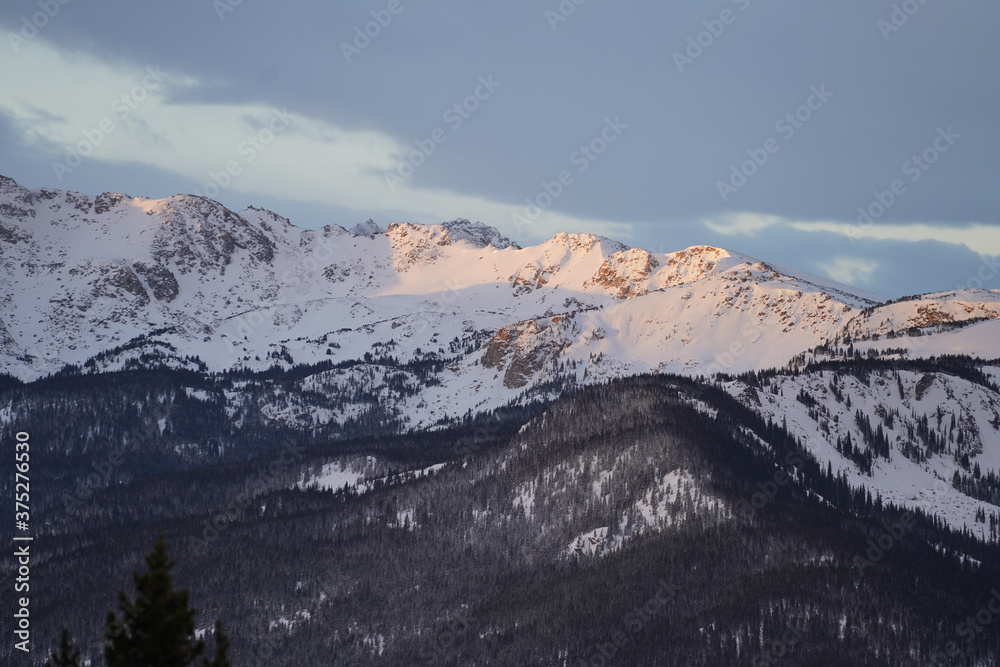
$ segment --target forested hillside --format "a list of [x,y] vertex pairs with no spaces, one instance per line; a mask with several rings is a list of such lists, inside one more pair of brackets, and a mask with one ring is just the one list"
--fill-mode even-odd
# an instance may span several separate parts
[[[468,665],[637,664],[975,665],[1000,659],[997,633],[969,628],[967,619],[986,607],[998,576],[997,546],[953,531],[931,515],[899,509],[871,492],[852,490],[845,476],[820,463],[790,430],[733,399],[722,388],[674,377],[649,375],[583,389],[532,413],[513,411],[434,433],[300,446],[277,445],[266,454],[231,463],[220,457],[196,471],[164,469],[136,484],[113,484],[84,502],[68,522],[61,507],[47,509],[47,557],[37,570],[46,594],[39,594],[40,643],[54,644],[61,623],[77,637],[97,637],[104,612],[114,606],[112,581],[124,582],[160,530],[179,556],[177,582],[192,589],[202,619],[222,618],[232,639],[233,664],[405,664]],[[333,470],[357,472],[353,484],[317,483]],[[956,657],[932,663],[952,643]]]

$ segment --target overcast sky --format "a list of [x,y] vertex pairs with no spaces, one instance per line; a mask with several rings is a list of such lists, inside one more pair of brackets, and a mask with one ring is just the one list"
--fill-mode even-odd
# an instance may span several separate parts
[[1000,270],[981,255],[1000,256],[999,4],[992,0],[843,0],[825,2],[734,0],[681,3],[593,0],[474,2],[403,0],[340,3],[251,0],[110,1],[106,0],[4,0],[0,8],[0,172],[27,186],[160,197],[196,191],[237,210],[253,205],[268,207],[304,227],[362,222],[482,220],[526,246],[561,232],[594,232],[661,253],[709,243],[845,281],[887,297],[971,285],[1000,289]]

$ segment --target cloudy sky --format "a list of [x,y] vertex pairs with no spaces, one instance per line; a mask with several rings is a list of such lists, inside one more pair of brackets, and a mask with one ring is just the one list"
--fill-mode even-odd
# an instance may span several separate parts
[[838,279],[888,297],[970,285],[1000,288],[992,257],[1000,254],[999,123],[1000,5],[991,0],[844,0],[816,3],[787,0],[717,0],[683,3],[619,0],[506,0],[502,2],[383,0],[345,3],[251,0],[174,0],[170,3],[97,0],[5,0],[0,8],[0,172],[27,186],[163,197],[186,191],[210,196],[235,209],[264,205],[304,227],[363,222],[482,220],[526,246],[562,231],[591,231],[664,253],[697,244],[717,245]]

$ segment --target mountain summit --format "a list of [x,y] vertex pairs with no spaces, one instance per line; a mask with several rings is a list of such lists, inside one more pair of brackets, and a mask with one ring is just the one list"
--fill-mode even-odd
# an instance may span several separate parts
[[414,424],[425,424],[518,400],[555,379],[584,383],[653,371],[705,375],[780,367],[816,348],[841,343],[879,347],[879,340],[930,327],[938,336],[921,340],[927,353],[948,349],[954,341],[986,340],[998,318],[998,293],[983,290],[946,293],[888,305],[861,290],[720,248],[697,246],[667,254],[656,254],[592,234],[561,233],[538,245],[521,248],[491,226],[462,219],[435,225],[392,223],[384,230],[370,220],[349,230],[335,224],[309,231],[270,211],[253,207],[235,213],[215,201],[185,194],[158,200],[113,193],[92,196],[47,189],[30,191],[6,177],[0,180],[0,261],[3,265],[0,355],[9,374],[30,380],[72,365],[88,372],[140,366],[150,359],[184,368],[194,359],[215,371],[313,364],[433,363],[446,370],[404,409]]

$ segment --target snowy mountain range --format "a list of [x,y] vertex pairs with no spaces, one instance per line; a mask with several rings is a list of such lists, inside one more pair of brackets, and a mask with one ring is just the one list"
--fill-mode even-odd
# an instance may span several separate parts
[[[26,189],[0,176],[0,441],[22,430],[32,437],[33,525],[54,549],[42,577],[57,586],[37,616],[43,645],[52,645],[62,623],[81,636],[98,636],[108,586],[81,573],[111,567],[122,581],[148,534],[164,532],[202,582],[204,608],[229,610],[240,665],[281,643],[286,664],[366,664],[522,664],[574,664],[595,655],[589,636],[613,636],[624,614],[647,599],[644,576],[683,581],[685,605],[668,605],[616,660],[636,665],[652,655],[672,655],[671,664],[768,664],[788,647],[788,628],[808,626],[810,639],[796,647],[801,664],[925,664],[952,641],[997,573],[1000,521],[1000,291],[967,289],[886,300],[855,288],[727,250],[703,245],[661,255],[591,234],[559,234],[537,246],[521,247],[486,224],[461,220],[432,225],[363,223],[308,231],[265,209],[234,210],[190,194],[163,199]],[[457,615],[479,628],[456,647],[435,638]],[[976,664],[989,664],[1000,649],[985,635],[962,647]],[[567,618],[568,631],[523,619]],[[14,478],[11,456],[1,483],[6,491]],[[0,578],[13,575],[14,563],[0,563]]]
[[[901,505],[945,514],[950,523],[989,538],[982,513],[1000,511],[990,496],[961,490],[963,475],[1000,473],[1000,290],[964,290],[922,295],[890,302],[849,286],[716,247],[700,246],[660,255],[590,234],[559,234],[536,246],[522,248],[490,226],[462,220],[427,226],[395,222],[383,230],[370,220],[353,228],[300,229],[278,214],[252,207],[237,213],[211,200],[185,194],[158,200],[108,193],[94,197],[72,192],[26,189],[0,176],[0,369],[25,382],[57,372],[97,373],[139,368],[171,368],[210,372],[304,368],[295,389],[258,406],[266,419],[291,428],[318,429],[363,415],[374,399],[399,418],[400,429],[422,429],[535,398],[552,399],[570,387],[652,372],[723,379],[725,389],[761,415],[783,423],[821,463]],[[918,359],[963,354],[981,369],[981,381],[913,365]],[[875,369],[863,383],[823,364],[846,364],[858,359],[911,364]],[[891,455],[865,459],[854,447],[876,447],[876,425]],[[224,395],[229,413],[238,414],[245,398],[231,390]],[[347,396],[361,389],[364,398],[345,398],[332,408],[316,396]]]
[[[336,225],[308,231],[269,211],[252,208],[236,213],[209,199],[183,195],[157,200],[107,193],[95,197],[46,189],[30,191],[0,176],[0,260],[1,264],[0,357],[9,374],[31,380],[123,345],[139,336],[175,347],[176,357],[198,356],[213,370],[350,360],[391,355],[402,362],[432,355],[448,359],[455,397],[477,386],[480,393],[508,394],[539,382],[570,362],[597,379],[657,370],[691,375],[782,367],[798,354],[838,339],[878,340],[922,354],[956,351],[994,356],[986,347],[999,330],[1000,291],[963,290],[885,304],[873,294],[723,249],[701,246],[659,255],[590,234],[560,234],[539,245],[523,249],[487,225],[460,220],[439,225],[392,224],[384,231],[370,221],[349,231]],[[917,345],[905,335],[916,327],[935,335]],[[102,368],[124,362],[124,355],[113,355]]]

